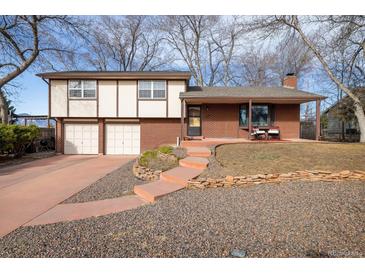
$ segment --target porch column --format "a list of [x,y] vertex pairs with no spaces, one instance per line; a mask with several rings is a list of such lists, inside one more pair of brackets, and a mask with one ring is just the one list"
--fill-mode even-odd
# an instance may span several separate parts
[[185,117],[184,108],[184,101],[185,103],[184,99],[181,99],[181,118],[180,125],[181,123],[180,128],[181,126],[180,135],[180,145],[183,140],[184,123],[184,115]]
[[249,99],[249,103],[248,116],[248,138],[250,141],[251,136],[252,124],[252,99]]
[[319,140],[320,138],[320,99],[317,99],[316,102],[316,140]]

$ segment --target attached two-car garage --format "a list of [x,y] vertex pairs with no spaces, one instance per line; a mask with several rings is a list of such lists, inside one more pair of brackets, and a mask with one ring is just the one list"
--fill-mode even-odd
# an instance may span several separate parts
[[[104,144],[105,154],[111,154],[132,155],[140,153],[140,124],[105,124],[104,132],[104,136],[99,136],[99,128],[98,124],[81,124],[66,123],[64,126],[64,154],[98,154],[99,150],[99,144]],[[104,138],[105,142],[99,142],[99,138]]]

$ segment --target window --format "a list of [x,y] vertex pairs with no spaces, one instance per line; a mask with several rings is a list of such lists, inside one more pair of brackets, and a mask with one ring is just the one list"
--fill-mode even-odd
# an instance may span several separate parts
[[248,106],[246,105],[240,105],[239,119],[239,123],[240,127],[248,127]]
[[166,97],[166,81],[150,81],[144,80],[138,82],[138,88],[139,86],[138,95],[139,99],[165,99]]
[[[252,105],[252,125],[255,126],[268,126],[273,124],[274,122],[274,105],[260,104],[256,104],[258,105]],[[242,127],[248,127],[248,110],[249,106],[246,104],[242,105],[240,105],[239,114],[239,126]]]
[[96,81],[94,80],[70,80],[69,83],[69,97],[72,98],[81,98],[79,99],[86,98],[92,98],[90,99],[96,98]]
[[255,126],[268,126],[269,124],[269,106],[267,105],[253,105],[252,108],[252,124]]

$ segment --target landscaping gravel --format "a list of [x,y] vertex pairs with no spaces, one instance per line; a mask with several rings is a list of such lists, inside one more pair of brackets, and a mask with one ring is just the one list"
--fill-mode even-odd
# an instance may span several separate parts
[[133,193],[133,189],[135,185],[145,184],[146,182],[142,180],[136,178],[133,174],[132,170],[133,164],[135,160],[132,160],[124,165],[120,168],[108,174],[80,192],[67,199],[62,203],[77,203],[98,200],[120,197],[120,196],[129,195]]
[[237,249],[248,257],[365,257],[365,247],[364,231],[365,223],[365,182],[318,182],[314,183],[304,182],[295,183],[265,184],[240,188],[223,188],[203,190],[185,190],[169,195],[153,204],[144,206],[133,210],[105,216],[77,221],[41,226],[20,228],[0,240],[0,257],[230,257]]

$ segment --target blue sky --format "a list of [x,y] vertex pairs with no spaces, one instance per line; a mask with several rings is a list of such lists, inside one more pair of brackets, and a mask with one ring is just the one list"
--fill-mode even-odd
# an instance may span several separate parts
[[26,71],[15,81],[20,85],[17,89],[17,94],[10,97],[13,103],[16,108],[16,113],[28,113],[34,115],[40,114],[47,115],[48,113],[48,86],[41,78],[37,77],[33,71]]

